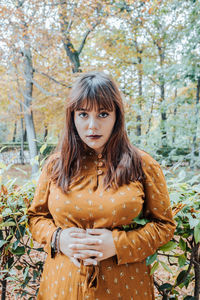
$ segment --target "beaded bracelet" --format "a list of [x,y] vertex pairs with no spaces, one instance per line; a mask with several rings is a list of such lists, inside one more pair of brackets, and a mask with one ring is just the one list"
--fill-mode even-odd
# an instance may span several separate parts
[[56,248],[57,244],[57,238],[58,234],[62,229],[59,227],[58,227],[55,232],[55,236],[54,234],[55,237],[53,241],[52,239],[51,246],[51,258],[54,258],[56,253],[57,253],[57,246]]
[[58,232],[56,242],[56,250],[59,255],[60,252],[60,236],[62,231],[61,227],[60,230]]

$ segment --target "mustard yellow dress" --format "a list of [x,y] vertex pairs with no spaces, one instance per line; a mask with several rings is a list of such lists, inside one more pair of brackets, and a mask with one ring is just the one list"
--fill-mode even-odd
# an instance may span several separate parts
[[[37,186],[33,202],[28,212],[29,216],[30,229],[35,240],[45,246],[44,250],[48,253],[44,268],[37,299],[42,300],[112,300],[122,299],[127,300],[154,300],[153,281],[150,272],[150,267],[146,265],[145,259],[172,238],[175,228],[175,224],[173,220],[169,197],[163,173],[158,163],[148,154],[140,151],[143,169],[146,176],[144,183],[134,182],[122,186],[116,191],[112,189],[103,190],[103,176],[105,172],[105,159],[91,151],[83,157],[84,163],[80,178],[72,187],[66,195],[49,180],[46,168],[44,167]],[[84,266],[82,263],[80,268],[76,267],[65,254],[58,254],[52,259],[50,253],[50,241],[53,233],[57,227],[66,228],[72,227],[87,228],[106,228],[112,230],[117,255],[102,261],[96,266]],[[125,231],[122,225],[130,224],[134,218],[138,216],[141,211],[150,222],[142,227],[129,231]]]

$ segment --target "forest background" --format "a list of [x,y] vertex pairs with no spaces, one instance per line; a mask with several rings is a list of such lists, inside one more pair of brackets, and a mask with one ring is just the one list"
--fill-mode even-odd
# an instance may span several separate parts
[[[0,137],[1,197],[1,207],[0,247],[2,254],[0,281],[5,292],[7,282],[15,279],[18,284],[16,293],[22,293],[34,277],[33,283],[40,276],[41,268],[37,269],[37,274],[27,265],[21,269],[18,263],[26,251],[25,243],[21,238],[27,237],[28,229],[24,225],[25,219],[12,219],[16,226],[9,222],[11,205],[8,199],[20,199],[18,203],[24,215],[27,207],[21,199],[22,195],[31,202],[35,181],[31,179],[30,173],[37,174],[42,160],[56,144],[63,126],[66,99],[75,78],[82,72],[101,70],[111,75],[117,82],[124,96],[127,130],[132,143],[148,152],[162,164],[168,182],[171,199],[178,225],[175,239],[163,251],[175,251],[164,254],[168,261],[160,260],[156,254],[148,263],[153,263],[153,273],[161,265],[170,275],[170,284],[166,278],[161,282],[155,280],[155,285],[163,299],[199,299],[200,283],[200,260],[198,251],[200,238],[199,206],[200,184],[200,128],[199,124],[200,110],[200,2],[193,0],[170,0],[166,1],[150,0],[135,1],[131,0],[73,0],[69,1],[61,0],[0,0]],[[6,160],[14,150],[22,166],[14,166],[26,178],[19,182],[19,178],[24,177],[17,174],[17,182],[21,189],[16,190],[15,173],[12,160]],[[23,272],[22,281],[16,280],[13,266],[18,266],[17,270]],[[25,297],[33,295],[38,289],[32,284],[33,292],[25,291]],[[19,208],[14,205],[13,217]],[[176,260],[169,261],[172,256]],[[28,160],[25,154],[28,150]]]

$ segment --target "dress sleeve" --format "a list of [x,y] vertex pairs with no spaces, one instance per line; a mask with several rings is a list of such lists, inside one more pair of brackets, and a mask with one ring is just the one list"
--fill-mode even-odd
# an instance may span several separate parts
[[159,247],[167,243],[173,236],[176,227],[173,219],[169,196],[164,175],[159,164],[148,155],[144,154],[142,158],[143,171],[144,171],[146,177],[143,184],[144,192],[145,196],[143,210],[143,215],[151,222],[149,222],[141,228],[133,230],[127,232],[122,230],[114,229],[112,233],[116,249],[117,261],[118,265],[127,263],[140,262],[150,255],[154,254]]
[[34,240],[44,245],[44,249],[46,252],[50,252],[50,246],[51,238],[53,233],[57,228],[55,224],[52,216],[48,208],[48,199],[50,187],[50,181],[48,177],[46,165],[43,169],[38,182],[35,193],[34,198],[31,205],[28,210],[28,214],[29,226],[31,232]]

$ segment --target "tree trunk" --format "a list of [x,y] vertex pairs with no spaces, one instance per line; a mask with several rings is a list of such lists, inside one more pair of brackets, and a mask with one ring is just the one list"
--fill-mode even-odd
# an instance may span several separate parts
[[37,163],[33,162],[35,158],[37,155],[37,149],[36,136],[33,118],[32,108],[31,110],[32,99],[33,83],[32,84],[33,76],[33,72],[34,74],[32,63],[32,57],[30,48],[27,44],[23,50],[24,60],[24,66],[25,82],[26,82],[24,94],[24,99],[25,105],[24,112],[24,116],[26,127],[28,142],[29,147],[30,157],[33,163],[32,164],[32,174],[37,173],[39,168]]
[[15,121],[14,128],[13,137],[12,142],[15,142],[16,140],[17,126],[17,121]]
[[166,146],[167,144],[167,138],[166,125],[167,115],[165,105],[165,85],[163,82],[160,87],[161,97],[162,106],[161,113],[161,132],[162,146]]
[[[177,97],[177,88],[175,91],[175,105],[173,114],[174,118],[173,117],[174,121],[177,113],[176,99]],[[173,128],[172,139],[172,143],[174,146],[176,134],[176,126],[174,123]]]
[[199,155],[200,157],[200,149],[198,149],[197,139],[198,123],[199,109],[200,95],[200,77],[198,77],[197,82],[196,98],[195,113],[195,124],[194,133],[192,141],[192,152],[191,167],[194,167],[195,163],[195,152],[197,152],[199,153],[198,157]]
[[24,142],[27,142],[27,133],[26,128],[24,128],[23,137]]
[[199,300],[200,292],[200,244],[199,242],[196,246],[194,254],[194,266],[195,280],[195,284],[194,295],[196,300]]
[[[71,27],[71,23],[69,22],[68,21],[67,8],[67,4],[65,1],[64,3],[60,0],[60,14],[59,12],[60,20],[61,20],[60,23],[62,35],[63,38],[62,39],[64,47],[66,53],[69,58],[72,65],[72,72],[74,73],[81,72],[80,67],[79,53],[78,52],[74,47],[70,40],[70,34],[69,32]],[[74,8],[72,4],[72,9],[71,13],[73,14],[73,10]]]
[[[140,112],[138,114],[136,120],[137,118],[137,125],[136,134],[137,136],[141,136],[141,131],[142,133],[141,126],[141,119],[142,103],[142,94],[143,96],[142,89],[142,75],[141,64],[142,60],[141,62],[141,57],[139,57],[138,60],[139,65],[138,66],[138,84],[139,104]],[[138,142],[140,143],[140,139]],[[141,51],[140,54],[141,56]]]
[[[64,1],[60,0],[60,7],[59,11],[60,23],[61,28],[63,45],[67,55],[69,58],[72,65],[72,71],[73,73],[82,72],[81,68],[80,67],[80,61],[79,57],[83,49],[87,39],[90,33],[100,24],[101,20],[101,15],[103,15],[102,10],[103,6],[100,2],[98,3],[97,4],[95,9],[96,21],[90,24],[90,28],[88,28],[84,34],[79,47],[77,51],[71,41],[70,35],[70,31],[73,23],[74,15],[75,17],[74,10],[76,6],[77,8],[77,3],[70,2],[72,3],[70,4],[66,1]],[[69,5],[71,5],[70,15],[68,15],[69,9]]]
[[48,133],[48,129],[47,125],[45,125],[44,136],[44,142],[48,141],[47,140]]
[[155,86],[154,89],[154,93],[151,106],[150,116],[148,122],[148,127],[146,132],[146,136],[149,132],[151,127],[152,120],[152,116],[154,107],[155,97]]
[[[21,141],[20,152],[20,156],[21,164],[24,165],[24,134],[23,123],[23,119],[21,116],[20,121],[21,129],[20,131],[21,135],[20,133]],[[22,105],[20,102],[20,110],[22,116]]]
[[80,65],[79,55],[75,49],[74,48],[71,42],[67,39],[63,39],[64,48],[72,64],[72,72],[74,73],[81,72]]
[[162,108],[161,109],[161,133],[162,147],[165,147],[167,144],[167,137],[166,126],[167,116],[165,102],[165,81],[163,71],[163,67],[165,55],[164,54],[164,49],[160,46],[157,44],[159,54],[160,62],[160,66],[162,74],[161,73],[160,80],[160,96]]
[[6,295],[7,281],[8,280],[4,279],[1,281],[2,287],[2,291],[1,300],[5,300],[6,299]]

